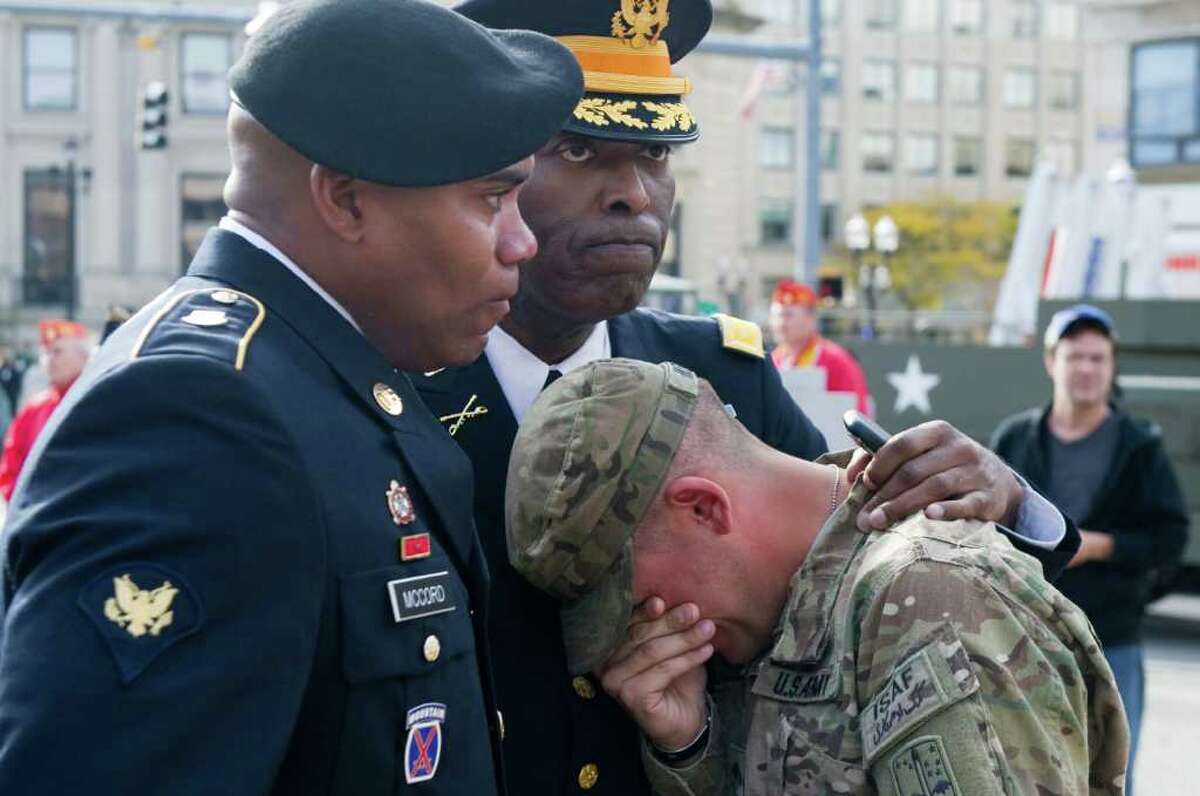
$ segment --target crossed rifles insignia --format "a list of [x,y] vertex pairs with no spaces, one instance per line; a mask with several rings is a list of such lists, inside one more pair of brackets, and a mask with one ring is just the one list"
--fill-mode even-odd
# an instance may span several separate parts
[[439,422],[451,422],[448,431],[451,436],[455,436],[463,424],[468,420],[486,415],[489,409],[481,404],[475,406],[479,396],[473,393],[464,408],[458,412],[439,417]]

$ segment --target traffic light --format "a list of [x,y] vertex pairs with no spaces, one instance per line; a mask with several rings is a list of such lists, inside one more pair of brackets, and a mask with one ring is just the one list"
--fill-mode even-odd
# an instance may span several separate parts
[[143,91],[142,104],[141,149],[164,149],[167,145],[167,127],[168,117],[167,113],[168,93],[165,83],[157,81],[146,84]]

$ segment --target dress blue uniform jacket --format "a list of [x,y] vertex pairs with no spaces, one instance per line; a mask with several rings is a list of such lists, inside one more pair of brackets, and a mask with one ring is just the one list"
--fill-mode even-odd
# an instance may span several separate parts
[[[414,383],[432,412],[451,429],[465,409],[483,406],[489,411],[462,420],[453,436],[471,458],[476,480],[475,517],[492,576],[489,629],[499,705],[509,720],[502,749],[509,793],[548,795],[581,793],[580,776],[585,766],[594,765],[598,776],[588,793],[627,796],[650,793],[640,760],[638,731],[617,704],[605,695],[594,678],[571,678],[567,673],[557,601],[529,585],[508,563],[504,521],[504,493],[507,468],[517,424],[485,355],[469,366],[414,377]],[[733,407],[740,422],[759,439],[781,451],[812,461],[826,451],[825,440],[785,390],[771,360],[726,347],[717,321],[639,309],[608,321],[612,355],[654,362],[675,361],[709,381],[721,399]],[[1042,560],[1049,576],[1060,571],[1078,544],[1078,534],[1068,522],[1067,539],[1053,552],[1016,544]]]
[[[488,574],[472,523],[470,465],[422,404],[411,385],[332,308],[277,261],[228,231],[213,230],[184,278],[114,334],[70,391],[33,450],[14,497],[4,538],[0,644],[0,794],[350,794],[357,796],[415,793],[475,796],[497,792],[498,725],[490,690],[484,624]],[[399,541],[407,535],[415,557],[402,561]]]

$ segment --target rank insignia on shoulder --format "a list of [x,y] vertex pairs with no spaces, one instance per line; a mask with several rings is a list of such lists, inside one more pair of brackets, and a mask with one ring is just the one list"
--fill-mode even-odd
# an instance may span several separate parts
[[431,540],[429,532],[401,537],[400,550],[401,560],[406,562],[426,558],[431,555]]
[[443,744],[441,727],[446,717],[446,705],[441,703],[425,703],[408,710],[406,724],[408,732],[405,748],[405,775],[407,785],[432,779],[437,771]]
[[175,643],[198,630],[202,621],[202,612],[198,601],[181,575],[158,565],[143,563],[133,563],[112,568],[90,581],[81,591],[77,603],[100,633],[114,657],[124,683],[130,683],[160,654]]
[[406,525],[411,523],[416,519],[412,501],[405,486],[400,485],[396,480],[392,480],[386,493],[387,504],[393,520],[396,525]]
[[723,314],[718,314],[713,316],[719,324],[722,335],[722,344],[724,348],[759,358],[765,358],[765,353],[762,331],[758,325],[752,322],[732,316]]

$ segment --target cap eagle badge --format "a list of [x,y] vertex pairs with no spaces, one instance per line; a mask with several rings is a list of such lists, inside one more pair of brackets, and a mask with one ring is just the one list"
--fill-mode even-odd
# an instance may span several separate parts
[[669,0],[621,0],[620,9],[613,14],[611,32],[613,36],[626,42],[636,49],[654,45],[659,39],[669,22],[668,4]]

